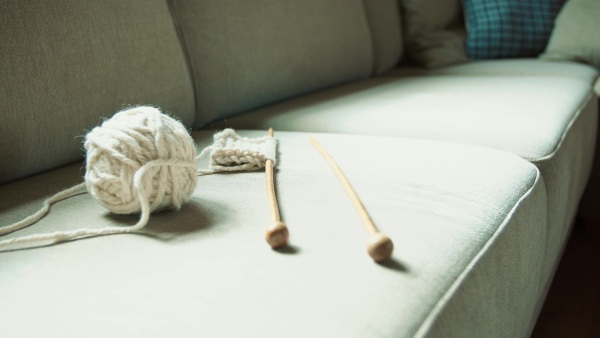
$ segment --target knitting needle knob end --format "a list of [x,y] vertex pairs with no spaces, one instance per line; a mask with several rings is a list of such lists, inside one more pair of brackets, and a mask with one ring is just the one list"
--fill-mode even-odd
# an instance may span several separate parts
[[265,233],[265,238],[268,244],[274,249],[287,245],[289,237],[289,233],[288,229],[284,223],[278,222],[273,226],[268,229]]
[[392,254],[393,250],[393,243],[389,237],[380,233],[376,233],[369,236],[367,250],[369,255],[374,261],[378,262],[382,262],[390,258]]

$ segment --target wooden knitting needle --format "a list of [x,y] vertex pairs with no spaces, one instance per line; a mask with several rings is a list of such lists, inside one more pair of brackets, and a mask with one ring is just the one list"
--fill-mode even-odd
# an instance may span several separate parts
[[[285,224],[282,222],[275,192],[274,177],[274,164],[272,160],[267,160],[265,168],[267,192],[269,204],[270,214],[273,225],[266,230],[265,234],[265,238],[268,244],[274,249],[284,246],[288,243],[289,236],[289,232]],[[268,136],[273,137],[274,133],[273,129],[269,127]]]
[[363,224],[368,234],[368,239],[367,250],[370,257],[377,262],[385,261],[391,257],[393,250],[393,243],[389,237],[379,232],[361,201],[345,175],[335,161],[319,143],[316,139],[310,137],[309,140],[329,164],[351,200],[360,217]]

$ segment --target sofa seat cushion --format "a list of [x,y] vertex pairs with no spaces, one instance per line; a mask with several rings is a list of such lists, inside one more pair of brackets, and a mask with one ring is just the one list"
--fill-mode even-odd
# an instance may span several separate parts
[[[515,64],[503,71],[501,66],[490,63],[487,77],[479,75],[487,67],[482,64],[478,70],[461,66],[449,67],[444,71],[433,71],[412,76],[391,76],[355,82],[259,109],[226,120],[226,125],[236,128],[264,128],[273,127],[279,130],[348,133],[388,136],[416,137],[482,145],[509,151],[527,159],[534,159],[546,156],[557,147],[571,123],[585,106],[592,101],[591,88],[596,73],[591,67],[570,64],[552,63],[555,69],[565,65],[564,74],[557,70],[546,76],[540,74],[548,62],[541,62],[540,70],[533,75],[523,74],[519,66]],[[213,122],[212,127],[221,125]],[[580,71],[570,73],[574,69]]]
[[561,253],[580,199],[591,170],[597,124],[598,100],[592,90],[592,84],[597,75],[596,71],[588,66],[569,63],[558,63],[530,60],[473,63],[428,72],[411,69],[395,72],[386,77],[353,83],[271,106],[227,120],[227,125],[237,128],[260,128],[273,127],[280,130],[311,131],[409,137],[465,143],[499,149],[516,154],[536,164],[541,171],[549,194],[549,240],[546,267],[546,274],[552,274]]
[[[380,230],[392,238],[396,246],[392,261],[378,266],[365,254],[366,236],[355,210],[327,164],[311,146],[305,133],[277,132],[279,157],[275,180],[283,217],[290,230],[292,245],[286,250],[272,252],[262,238],[269,221],[266,199],[264,172],[225,174],[200,177],[193,199],[180,210],[155,213],[141,235],[117,235],[71,242],[43,248],[0,253],[0,325],[5,336],[67,335],[92,337],[125,336],[163,337],[167,331],[172,336],[239,337],[312,336],[340,337],[473,336],[524,336],[534,318],[534,306],[539,297],[546,240],[547,204],[544,184],[535,166],[512,154],[480,147],[411,139],[324,134],[313,134],[341,165]],[[0,187],[0,217],[4,226],[35,211],[47,195],[80,181],[82,165],[75,165]],[[134,224],[138,215],[115,216],[100,207],[89,195],[80,195],[54,205],[50,213],[37,224],[10,236],[76,228]],[[201,148],[211,143],[211,133],[199,132],[194,135]],[[240,132],[244,136],[263,136],[265,132]]]

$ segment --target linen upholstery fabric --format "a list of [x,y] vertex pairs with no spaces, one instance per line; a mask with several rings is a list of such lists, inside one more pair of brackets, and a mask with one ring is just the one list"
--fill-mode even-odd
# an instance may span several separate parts
[[0,39],[2,46],[0,57],[0,159],[0,183],[23,177],[80,160],[83,154],[81,142],[84,134],[106,117],[126,106],[144,104],[157,105],[177,116],[190,127],[194,120],[194,97],[190,78],[168,8],[163,0],[93,2],[70,1],[34,2],[25,4],[21,1],[8,0],[0,2]]
[[461,0],[404,0],[400,2],[403,15],[403,25],[404,41],[406,45],[406,52],[413,62],[430,69],[469,61],[466,55],[466,33],[463,18]]
[[[552,275],[556,269],[565,246],[577,213],[578,206],[591,173],[592,169],[598,122],[598,101],[595,94],[591,94],[588,102],[577,108],[574,115],[567,126],[559,144],[553,151],[542,157],[529,160],[540,169],[544,178],[548,195],[549,211],[547,257],[544,269],[546,274]],[[546,293],[550,286],[550,280],[544,287]],[[538,304],[538,312],[541,308],[542,304]]]
[[594,66],[600,70],[600,36],[598,33],[600,30],[600,24],[598,17],[600,10],[600,2],[596,0],[570,0],[567,1],[556,19],[555,26],[544,54],[540,55],[543,59],[562,60],[571,60],[586,63]]
[[600,210],[597,208],[600,203],[600,170],[597,169],[600,168],[600,147],[597,145],[600,144],[600,134],[596,134],[596,148],[595,148],[591,174],[578,208],[578,214],[584,218],[595,219],[600,219]]
[[483,77],[492,76],[501,76],[516,77],[514,76],[564,77],[581,80],[587,83],[592,83],[598,79],[598,71],[590,66],[570,61],[553,61],[528,58],[515,58],[513,59],[500,59],[476,61],[452,66],[444,67],[432,70],[427,70],[420,67],[403,67],[395,69],[385,74],[385,76],[398,77],[451,75],[456,76],[479,76]]
[[[598,72],[590,66],[578,63],[566,61],[552,61],[529,58],[521,59],[507,59],[485,60],[467,63],[449,67],[444,67],[428,72],[423,72],[423,75],[455,75],[459,76],[463,75],[474,76],[506,76],[513,77],[518,76],[563,77],[582,80],[586,83],[594,83],[598,77]],[[404,69],[393,70],[391,75],[396,76],[403,76]]]
[[462,76],[457,74],[408,77],[385,77],[360,81],[279,103],[228,119],[223,123],[214,125],[220,127],[267,129],[270,125],[276,130],[330,132],[372,135],[416,137],[482,145],[515,153],[527,159],[536,159],[547,155],[557,148],[571,120],[578,116],[579,109],[593,103],[591,99],[591,84],[571,76]]
[[[309,134],[275,132],[280,144],[276,181],[281,211],[291,233],[291,249],[280,252],[271,251],[261,236],[269,222],[263,172],[202,176],[190,202],[178,212],[155,213],[141,235],[120,235],[78,241],[38,249],[0,253],[0,325],[5,336],[68,335],[95,337],[136,334],[146,337],[164,336],[164,331],[176,336],[260,337],[291,336],[367,337],[444,336],[483,336],[494,328],[497,336],[522,336],[527,323],[533,320],[532,304],[537,300],[546,233],[546,202],[543,182],[536,167],[512,154],[478,147],[409,139],[313,134],[340,164],[376,223],[397,244],[392,263],[377,265],[366,255],[366,236],[355,210],[329,167],[308,141]],[[43,197],[80,180],[80,164],[0,187],[1,218],[3,223],[20,219],[39,207]],[[117,216],[109,214],[85,194],[56,204],[41,222],[20,232],[26,234],[85,226],[127,225],[135,222],[137,215]],[[212,143],[211,132],[195,133],[200,148]],[[263,136],[265,132],[239,132],[243,136]],[[453,311],[457,304],[469,303],[468,309]],[[473,318],[482,319],[475,325],[465,326]],[[441,335],[439,329],[453,327]]]
[[[549,210],[548,241],[542,283],[549,282],[561,253],[586,182],[590,174],[596,135],[598,100],[591,90],[591,79],[598,75],[593,68],[582,66],[579,72],[554,72],[558,75],[511,75],[508,66],[501,76],[473,76],[465,69],[466,75],[446,70],[447,75],[435,75],[435,70],[428,75],[380,78],[343,86],[266,108],[228,120],[228,125],[237,128],[261,128],[272,127],[276,130],[311,131],[409,137],[464,143],[494,148],[513,153],[536,164],[541,171],[548,193]],[[520,67],[515,67],[514,72],[521,73]],[[555,63],[554,67],[560,68],[562,63]],[[570,70],[572,65],[564,64]]]
[[388,71],[397,65],[402,55],[403,51],[400,16],[400,9],[397,0],[364,0],[365,10],[371,34],[373,59],[373,73],[378,75]]
[[473,60],[516,57],[529,57],[536,56],[544,51],[554,25],[554,20],[565,0],[463,0],[467,30],[467,55]]
[[201,1],[185,0],[173,0],[174,13],[188,51],[195,83],[198,106],[195,126],[201,126],[219,117],[224,117],[297,95],[347,81],[368,77],[372,70],[373,63],[370,34],[362,0],[334,0],[330,1],[312,0],[299,1],[285,0],[262,0],[258,1],[234,0],[230,1],[210,0]]

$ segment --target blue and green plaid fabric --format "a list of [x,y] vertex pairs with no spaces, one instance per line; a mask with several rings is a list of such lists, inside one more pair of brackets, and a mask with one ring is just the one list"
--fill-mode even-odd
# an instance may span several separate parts
[[467,53],[470,59],[486,59],[520,57],[535,57],[544,51],[554,25],[554,21],[565,0],[463,0],[466,21],[468,34],[467,39]]

